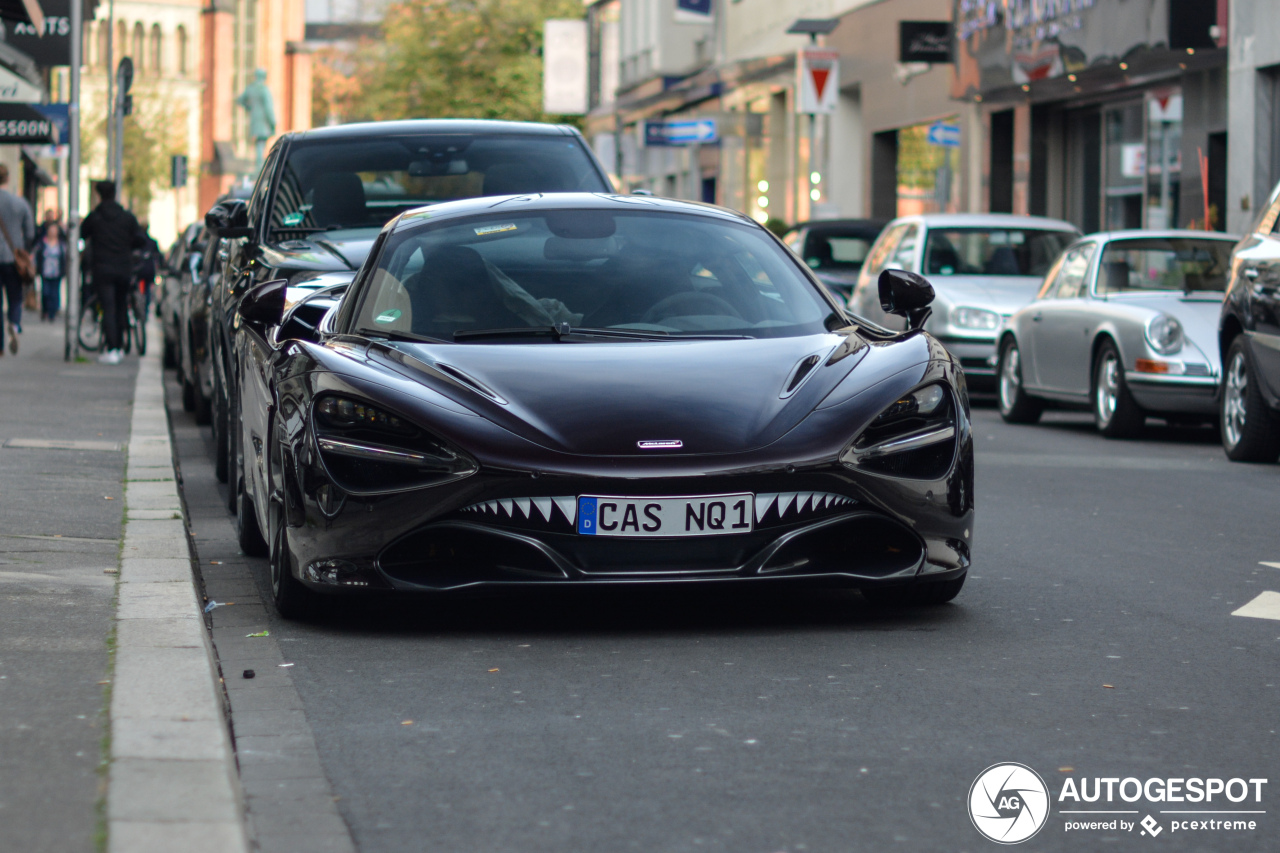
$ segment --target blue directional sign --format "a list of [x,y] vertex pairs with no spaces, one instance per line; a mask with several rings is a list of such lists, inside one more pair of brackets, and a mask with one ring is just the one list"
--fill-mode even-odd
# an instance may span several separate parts
[[690,120],[645,121],[645,145],[650,147],[681,146],[700,144],[713,144],[719,142],[718,127],[715,119],[696,119]]
[[958,148],[961,144],[961,130],[959,126],[939,122],[930,126],[927,133],[927,142],[932,145],[951,148]]

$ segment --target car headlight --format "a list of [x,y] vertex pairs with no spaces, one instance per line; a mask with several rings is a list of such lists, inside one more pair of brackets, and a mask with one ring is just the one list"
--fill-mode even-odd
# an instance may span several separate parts
[[1147,341],[1154,351],[1163,355],[1170,355],[1176,353],[1182,349],[1185,339],[1182,326],[1176,318],[1166,314],[1159,314],[1147,322],[1145,333]]
[[345,491],[355,494],[376,494],[438,485],[466,477],[478,471],[479,465],[464,453],[408,421],[381,408],[345,396],[327,395],[315,403],[315,432],[321,459],[331,478]]
[[877,416],[842,453],[841,461],[849,467],[892,476],[919,479],[936,479],[944,476],[949,469],[955,452],[957,431],[955,402],[950,391],[942,385],[932,384],[915,390],[898,399]]
[[950,317],[950,324],[957,328],[975,331],[995,331],[1000,327],[1002,319],[999,313],[985,309],[963,306],[952,310]]

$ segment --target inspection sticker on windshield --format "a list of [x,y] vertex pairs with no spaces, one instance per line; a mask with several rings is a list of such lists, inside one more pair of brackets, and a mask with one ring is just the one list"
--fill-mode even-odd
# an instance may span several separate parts
[[402,312],[398,309],[391,309],[383,312],[373,319],[378,323],[391,323],[398,319],[402,316]]
[[689,537],[747,533],[752,531],[754,519],[754,495],[749,493],[684,497],[638,497],[582,496],[578,498],[577,528],[580,535],[627,537]]
[[295,211],[284,216],[282,221],[284,226],[293,226],[301,224],[305,218],[305,213],[301,211]]
[[484,236],[509,231],[518,230],[518,225],[514,223],[483,226],[474,228],[474,231],[477,236]]

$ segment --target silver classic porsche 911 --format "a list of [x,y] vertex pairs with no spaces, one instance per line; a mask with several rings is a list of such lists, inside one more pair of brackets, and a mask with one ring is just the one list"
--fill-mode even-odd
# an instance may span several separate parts
[[1047,274],[1036,301],[1013,314],[1001,332],[998,343],[998,389],[1000,413],[1008,423],[1035,423],[1048,403],[1092,408],[1098,430],[1108,437],[1128,437],[1141,429],[1148,414],[1172,420],[1211,421],[1216,413],[1215,394],[1221,371],[1217,339],[1217,324],[1236,236],[1198,231],[1122,231],[1089,235],[1069,246]]

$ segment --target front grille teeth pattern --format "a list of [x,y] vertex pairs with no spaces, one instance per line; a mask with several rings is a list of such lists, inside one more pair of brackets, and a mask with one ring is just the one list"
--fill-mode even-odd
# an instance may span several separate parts
[[501,518],[518,519],[517,511],[528,521],[535,521],[534,512],[538,513],[544,522],[553,522],[553,513],[556,509],[570,525],[576,524],[576,514],[577,500],[576,496],[559,496],[557,497],[533,497],[501,499],[474,504],[463,508],[460,512],[469,513],[491,514]]
[[761,521],[770,508],[776,505],[778,521],[783,521],[792,510],[797,515],[854,503],[852,499],[839,494],[818,492],[794,492],[774,494],[757,494],[755,501],[755,517],[757,524]]

